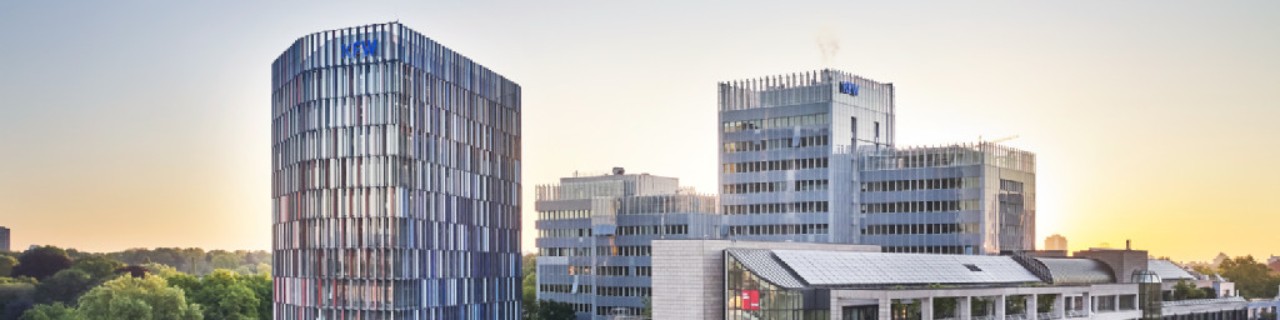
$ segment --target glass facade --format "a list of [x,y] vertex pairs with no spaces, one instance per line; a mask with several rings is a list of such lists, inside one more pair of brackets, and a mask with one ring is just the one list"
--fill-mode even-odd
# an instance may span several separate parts
[[725,319],[748,319],[807,320],[830,319],[828,304],[816,290],[797,290],[780,287],[763,279],[754,273],[731,255],[725,253],[726,287],[725,298],[726,306]]
[[274,314],[276,319],[518,319],[520,315],[520,86],[396,22],[320,32],[299,39],[272,64],[272,214],[274,269]]

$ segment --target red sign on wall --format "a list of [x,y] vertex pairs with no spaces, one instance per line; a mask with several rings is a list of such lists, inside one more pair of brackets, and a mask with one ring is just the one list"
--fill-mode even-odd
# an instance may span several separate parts
[[758,290],[743,290],[741,294],[742,306],[742,310],[749,310],[751,311],[760,310],[760,305],[759,294]]

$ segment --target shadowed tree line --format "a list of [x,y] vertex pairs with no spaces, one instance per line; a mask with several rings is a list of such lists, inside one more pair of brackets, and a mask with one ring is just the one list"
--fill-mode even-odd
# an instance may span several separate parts
[[242,320],[271,318],[271,299],[270,254],[263,251],[233,251],[167,248],[149,249],[133,249],[120,252],[97,254],[47,246],[32,248],[24,252],[0,252],[0,320],[36,320],[179,319]]

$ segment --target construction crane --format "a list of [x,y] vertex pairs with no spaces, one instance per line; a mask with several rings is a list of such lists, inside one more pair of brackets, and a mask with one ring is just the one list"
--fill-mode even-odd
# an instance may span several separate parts
[[983,141],[982,137],[980,135],[978,140],[980,145],[981,144],[989,143],[996,144],[1004,142],[1005,142],[1019,138],[1019,135],[1012,135],[1004,137],[1003,137],[991,140],[992,141]]

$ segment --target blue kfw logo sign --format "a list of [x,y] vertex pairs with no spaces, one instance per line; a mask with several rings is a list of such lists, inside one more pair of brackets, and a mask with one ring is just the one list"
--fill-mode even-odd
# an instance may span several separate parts
[[859,91],[859,86],[853,82],[847,81],[843,81],[839,83],[839,91],[842,93],[857,96]]
[[351,58],[376,56],[377,52],[378,44],[377,40],[364,40],[362,41],[358,41],[342,46],[342,54],[343,58]]

